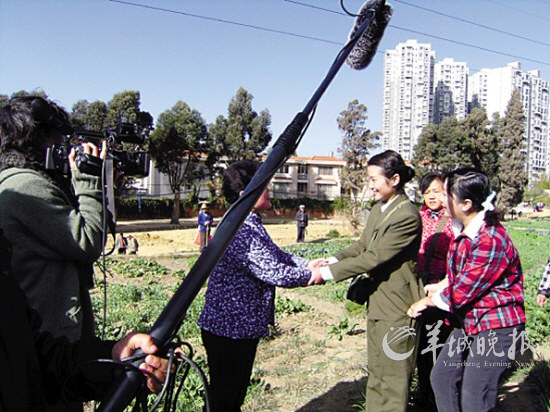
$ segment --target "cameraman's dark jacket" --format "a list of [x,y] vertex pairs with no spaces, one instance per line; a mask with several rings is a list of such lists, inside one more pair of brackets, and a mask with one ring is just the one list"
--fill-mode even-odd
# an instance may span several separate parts
[[0,172],[0,228],[14,249],[11,263],[13,275],[23,289],[32,308],[40,314],[43,322],[42,330],[47,330],[55,336],[66,336],[71,342],[83,336],[93,336],[93,315],[88,289],[92,283],[92,264],[99,258],[102,248],[102,223],[100,178],[75,171],[72,176],[72,184],[75,194],[74,200],[58,184],[41,173],[30,169],[10,168]]
[[[24,295],[12,276],[8,275],[5,268],[0,271],[0,363],[2,370],[0,374],[0,411],[7,412],[45,411],[47,403],[51,404],[62,399],[81,401],[100,398],[112,383],[112,373],[110,369],[93,365],[80,368],[86,362],[101,358],[111,358],[111,353],[114,342],[104,342],[92,337],[71,344],[66,338],[55,338],[49,333],[40,331],[41,320],[37,313],[30,308]],[[0,257],[2,266],[7,266],[6,257],[3,249]]]

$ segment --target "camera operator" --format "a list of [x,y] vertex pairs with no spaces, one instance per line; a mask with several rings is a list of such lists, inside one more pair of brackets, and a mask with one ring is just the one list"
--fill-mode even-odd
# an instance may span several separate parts
[[[76,151],[72,148],[68,157],[70,177],[57,170],[45,170],[45,152],[53,145],[63,144],[72,131],[68,113],[54,102],[38,96],[25,96],[11,99],[0,111],[0,228],[11,245],[13,252],[11,260],[12,273],[25,293],[31,307],[38,312],[43,322],[41,330],[49,331],[54,337],[63,336],[72,342],[78,339],[94,335],[93,311],[88,290],[93,285],[93,264],[101,254],[103,237],[102,228],[102,190],[100,178],[79,171],[75,163]],[[81,151],[91,156],[104,158],[106,154],[105,145],[100,155],[97,147],[89,143],[85,143],[80,146]]]
[[[69,156],[70,178],[59,172],[44,170],[45,154],[49,146],[63,143],[70,130],[69,114],[55,103],[37,96],[13,98],[0,112],[0,226],[13,249],[12,266],[14,275],[24,290],[32,307],[40,313],[44,323],[43,328],[56,336],[65,336],[73,341],[83,336],[90,336],[94,333],[92,312],[88,290],[92,285],[92,264],[100,256],[102,249],[102,194],[100,178],[79,172],[75,163],[76,150],[72,149]],[[83,152],[98,157],[98,149],[92,143],[84,143],[82,147]],[[103,149],[101,156],[106,157]]]
[[[103,244],[102,219],[102,190],[100,178],[80,172],[76,165],[76,151],[73,147],[68,154],[69,177],[59,170],[45,170],[46,152],[50,146],[63,144],[72,131],[68,113],[54,102],[38,96],[25,96],[11,99],[9,103],[0,110],[0,227],[13,250],[11,261],[12,273],[25,293],[31,307],[37,311],[42,320],[41,331],[46,331],[55,337],[66,337],[70,342],[94,336],[94,324],[92,307],[88,290],[93,284],[93,264],[100,256]],[[106,153],[105,145],[100,155],[97,147],[86,142],[78,149],[90,156],[105,157]],[[49,411],[82,411],[82,403],[52,405]]]

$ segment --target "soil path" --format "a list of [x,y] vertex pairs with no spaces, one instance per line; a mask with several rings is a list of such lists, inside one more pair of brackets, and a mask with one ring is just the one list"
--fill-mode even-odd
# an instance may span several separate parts
[[[179,254],[185,255],[198,253],[198,247],[194,242],[197,228],[184,228],[175,230],[165,230],[141,232],[125,232],[125,236],[131,234],[139,241],[139,255],[143,257],[171,256]],[[330,231],[336,231],[343,236],[348,236],[353,234],[352,228],[341,220],[312,220],[308,226],[306,236],[306,242],[317,242],[327,238]],[[266,224],[265,227],[276,244],[280,246],[284,246],[295,243],[297,231],[295,223],[288,223],[286,224]],[[110,239],[106,249],[109,250],[112,244],[112,239]]]

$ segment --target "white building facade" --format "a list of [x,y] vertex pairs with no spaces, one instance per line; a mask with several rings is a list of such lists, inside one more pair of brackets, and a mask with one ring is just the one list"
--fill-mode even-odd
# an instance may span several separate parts
[[471,76],[466,62],[457,62],[450,58],[446,58],[439,62],[435,63],[435,51],[431,51],[431,45],[419,43],[415,40],[408,40],[404,43],[399,43],[396,48],[385,52],[382,133],[382,149],[391,149],[400,153],[405,160],[411,160],[414,154],[414,149],[425,126],[431,123],[438,124],[451,117],[461,120],[467,116],[473,107],[484,107],[490,120],[495,112],[503,118],[514,89],[520,91],[526,119],[525,136],[526,170],[531,184],[539,180],[545,174],[550,177],[549,83],[541,78],[538,70],[522,71],[520,62],[509,63],[506,67],[483,69]]
[[465,118],[468,113],[468,102],[467,97],[469,68],[465,62],[456,62],[451,58],[446,58],[434,65],[434,102],[432,119],[434,124],[439,124],[445,120],[453,116],[460,120]]
[[527,161],[526,168],[530,184],[538,181],[543,174],[550,175],[550,143],[548,122],[549,100],[549,83],[541,78],[539,70],[527,71],[522,71],[520,62],[512,62],[505,67],[490,69],[483,69],[471,76],[469,87],[469,99],[473,105],[478,105],[485,108],[490,119],[497,112],[501,117],[505,116],[507,106],[514,90],[519,90],[524,110],[526,121],[524,138]]
[[382,124],[383,131],[382,140],[382,148],[395,150],[400,153],[405,160],[413,159],[414,148],[423,129],[432,119],[435,52],[431,51],[431,45],[418,43],[414,40],[408,40],[407,42],[398,44],[396,48],[385,52],[384,71],[383,117]]
[[[332,156],[314,156],[308,157],[292,156],[287,161],[275,174],[270,183],[269,188],[272,197],[281,199],[303,197],[321,200],[333,200],[341,196],[341,190],[340,171],[346,164],[345,160]],[[173,194],[170,188],[167,175],[159,172],[151,160],[149,176],[135,180],[133,186],[135,192],[145,197],[162,197],[173,198]],[[198,183],[198,195],[201,200],[209,197],[209,181],[207,178]],[[183,189],[182,197],[188,195],[191,191]]]
[[287,161],[275,174],[271,182],[270,187],[272,197],[281,199],[290,198],[304,197],[321,200],[333,200],[341,196],[342,187],[340,177],[340,171],[346,164],[345,160],[331,156],[314,156],[310,157],[292,156]]

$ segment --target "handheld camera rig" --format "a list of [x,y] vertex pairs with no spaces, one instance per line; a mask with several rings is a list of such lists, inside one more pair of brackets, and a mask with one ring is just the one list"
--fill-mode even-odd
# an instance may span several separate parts
[[[58,171],[68,175],[69,168],[68,156],[72,148],[76,148],[77,152],[75,160],[78,168],[81,172],[101,177],[103,163],[101,159],[83,152],[79,143],[90,141],[97,143],[106,139],[108,148],[107,159],[112,159],[114,169],[126,176],[139,177],[146,177],[149,173],[150,155],[144,151],[139,150],[139,146],[145,142],[146,138],[144,134],[140,133],[138,125],[131,123],[121,122],[116,130],[110,129],[98,132],[84,129],[75,131],[65,143],[53,145],[46,149],[45,169]],[[130,151],[125,150],[123,143],[135,144],[134,149]]]

